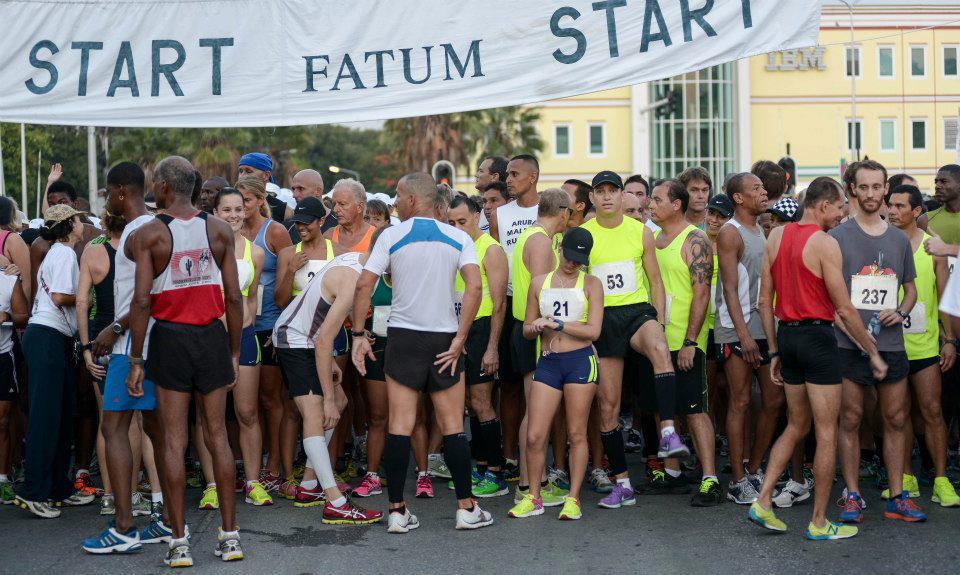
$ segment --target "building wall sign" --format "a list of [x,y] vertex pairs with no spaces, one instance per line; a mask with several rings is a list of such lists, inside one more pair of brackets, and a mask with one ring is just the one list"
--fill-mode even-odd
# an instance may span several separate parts
[[807,48],[787,50],[776,52],[767,53],[767,63],[765,69],[768,71],[798,71],[814,70],[822,71],[826,69],[824,56],[826,51],[826,47],[820,46]]

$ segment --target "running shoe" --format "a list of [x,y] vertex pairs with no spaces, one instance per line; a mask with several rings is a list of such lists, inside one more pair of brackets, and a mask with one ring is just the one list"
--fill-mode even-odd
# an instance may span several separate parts
[[150,515],[151,519],[154,519],[163,516],[163,501],[151,501],[151,511]]
[[365,475],[365,470],[361,467],[355,464],[354,459],[351,457],[347,462],[344,474],[347,478],[353,479]]
[[[245,486],[245,502],[257,506],[268,506],[273,505],[273,500],[267,492],[259,482],[254,481]],[[296,483],[293,481],[293,497],[284,497],[292,500],[296,493]],[[281,488],[281,497],[284,492]]]
[[418,474],[416,485],[416,498],[433,498],[434,494],[433,485],[429,475],[425,474],[422,475]]
[[598,506],[609,509],[615,509],[624,506],[632,506],[636,504],[636,500],[634,490],[625,486],[618,482],[607,496],[600,500]]
[[933,489],[932,502],[940,504],[943,507],[960,507],[960,496],[958,496],[953,486],[947,477],[935,477],[933,485]]
[[764,480],[764,473],[762,469],[758,469],[756,473],[752,474],[748,472],[745,476],[750,483],[758,494],[762,487]]
[[[161,517],[154,517],[150,524],[146,528],[141,531],[139,535],[141,543],[145,544],[164,543],[169,543],[173,535],[172,529],[163,522]],[[187,540],[191,538],[189,526],[185,524],[184,529],[184,535]]]
[[603,494],[610,493],[614,487],[613,483],[609,478],[604,470],[600,468],[593,468],[590,472],[589,480],[590,480],[591,487],[594,492]]
[[83,494],[76,492],[66,498],[58,501],[54,501],[53,504],[56,507],[76,507],[88,505],[95,500],[95,496],[87,494]]
[[138,490],[132,494],[132,504],[131,509],[133,517],[143,516],[147,516],[151,514],[151,501],[145,497]]
[[875,456],[868,459],[862,458],[859,465],[858,475],[861,480],[871,479],[876,477],[879,462],[878,458]]
[[111,495],[104,495],[101,499],[100,505],[100,509],[99,514],[104,516],[109,515],[115,515],[115,498]]
[[339,507],[334,506],[330,501],[326,502],[323,509],[322,522],[325,524],[334,524],[357,525],[370,524],[378,522],[382,519],[382,513],[378,511],[365,509],[355,505],[347,498],[345,503]]
[[104,529],[97,537],[86,539],[83,542],[82,547],[85,552],[92,554],[102,554],[117,553],[121,554],[136,553],[142,551],[142,545],[139,538],[139,534],[135,527],[131,527],[127,532],[121,533],[116,530],[112,523]]
[[446,465],[442,455],[431,454],[428,463],[428,472],[431,476],[444,479],[453,479],[449,469]]
[[487,471],[482,479],[472,490],[474,497],[481,498],[487,498],[501,496],[509,493],[509,488],[506,482],[495,473],[491,471]]
[[353,495],[357,497],[364,498],[382,494],[382,486],[378,476],[376,474],[368,472],[363,478],[361,482],[353,491]]
[[627,430],[624,447],[626,453],[637,453],[641,451],[643,447],[643,441],[642,434],[637,429],[631,428]]
[[891,499],[887,501],[884,513],[884,517],[890,519],[897,519],[909,522],[922,522],[927,520],[927,516],[922,511],[918,505],[909,496],[908,491],[904,490],[900,496]]
[[777,532],[783,532],[787,531],[787,525],[778,519],[772,509],[765,509],[756,501],[752,503],[748,513],[748,519],[752,522],[766,529]]
[[687,494],[691,492],[691,487],[689,483],[682,475],[675,477],[667,473],[663,470],[653,470],[651,479],[638,487],[638,489],[641,493],[649,495],[662,495]]
[[570,481],[568,472],[564,470],[552,468],[548,468],[547,480],[558,487],[563,490],[569,491],[570,487]]
[[758,493],[746,475],[740,481],[735,483],[731,481],[728,485],[727,499],[728,499],[739,505],[749,505],[755,502],[758,497]]
[[488,512],[484,510],[474,501],[473,510],[462,509],[458,509],[456,513],[456,524],[455,528],[458,530],[472,530],[477,529],[491,525],[494,521],[492,515]]
[[723,500],[723,494],[719,482],[716,478],[711,477],[702,479],[698,491],[692,497],[689,504],[694,507],[710,507],[720,505]]
[[508,516],[512,518],[523,518],[544,514],[544,507],[542,498],[535,499],[532,494],[526,493],[521,500],[508,511]]
[[102,494],[102,490],[95,487],[93,483],[89,472],[85,471],[81,471],[76,475],[74,483],[74,490],[82,493],[97,496]]
[[801,503],[811,497],[810,489],[813,486],[809,486],[805,483],[801,484],[790,478],[782,490],[772,499],[774,505],[779,508],[788,508],[797,503]]
[[503,476],[505,481],[510,482],[517,482],[520,478],[520,472],[518,462],[515,460],[506,459],[503,468]]
[[811,540],[834,540],[851,538],[857,535],[859,531],[857,527],[840,523],[834,523],[827,520],[823,527],[818,527],[812,522],[809,523],[805,535],[806,539]]
[[301,508],[311,507],[325,504],[325,495],[323,489],[318,485],[312,489],[307,489],[300,486],[297,487],[297,492],[294,501],[294,506]]
[[296,490],[298,483],[295,476],[290,476],[281,483],[278,487],[277,492],[280,497],[285,499],[292,500],[296,497]]
[[236,561],[244,559],[244,554],[240,544],[239,531],[225,532],[218,526],[217,546],[215,550],[215,555],[220,557],[223,562]]
[[581,506],[579,500],[574,497],[568,496],[564,498],[564,504],[557,519],[566,521],[579,520],[582,516]]
[[338,489],[342,494],[347,495],[351,494],[353,489],[345,480],[343,476],[335,472],[334,476]]
[[552,483],[548,483],[547,486],[541,488],[540,494],[542,503],[544,507],[554,507],[563,505],[565,497],[569,494],[569,490],[565,490],[561,489]]
[[388,533],[399,534],[404,534],[420,526],[419,522],[416,516],[410,513],[408,509],[404,509],[403,513],[397,512],[390,512],[388,519]]
[[684,444],[679,435],[674,432],[662,437],[659,443],[658,457],[663,458],[684,458],[690,455],[689,448]]
[[17,496],[15,500],[15,504],[22,509],[26,510],[41,518],[58,518],[62,512],[45,501],[32,501],[26,500],[19,496]]
[[840,522],[845,523],[861,523],[863,519],[863,511],[866,506],[863,500],[857,492],[846,494],[842,506],[843,508],[839,515]]
[[9,505],[14,504],[16,496],[12,482],[6,481],[0,481],[0,504]]
[[[902,485],[902,489],[908,492],[910,498],[918,498],[921,494],[918,480],[915,475],[903,474]],[[881,492],[881,499],[886,500],[890,499],[890,491],[888,487]]]
[[[483,475],[479,473],[476,467],[471,467],[471,489],[477,486],[483,478]],[[451,480],[447,482],[447,488],[450,490],[455,490],[455,485],[451,478]]]
[[516,504],[520,502],[527,494],[529,490],[521,490],[518,484],[514,491],[514,503]]
[[171,539],[168,544],[168,549],[166,557],[164,559],[164,563],[171,568],[176,568],[189,567],[193,566],[193,560],[190,551],[190,545],[187,538],[177,540]]
[[885,466],[880,465],[877,470],[875,478],[875,485],[877,489],[883,490],[888,488],[888,476],[887,471]]
[[198,509],[203,510],[215,510],[219,509],[218,495],[215,484],[205,488],[198,506]]
[[199,488],[204,487],[205,483],[202,476],[202,472],[198,469],[187,472],[186,477],[185,484],[187,488]]
[[269,492],[277,490],[281,481],[280,477],[266,469],[263,469],[259,475],[259,481],[264,488]]

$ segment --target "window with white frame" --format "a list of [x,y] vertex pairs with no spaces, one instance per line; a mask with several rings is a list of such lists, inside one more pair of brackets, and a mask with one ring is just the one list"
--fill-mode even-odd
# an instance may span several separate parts
[[571,155],[571,128],[569,123],[559,123],[554,125],[554,157],[563,157]]
[[880,45],[877,52],[878,58],[878,77],[887,79],[895,76],[894,58],[895,50],[894,46],[890,45]]
[[845,70],[846,77],[860,77],[860,46],[847,46],[845,52],[846,63]]
[[946,151],[952,151],[956,150],[960,151],[960,146],[958,146],[958,131],[960,131],[960,118],[956,117],[945,117],[943,120],[943,149]]
[[892,152],[896,151],[896,119],[890,118],[882,118],[879,122],[879,148],[881,152]]
[[862,119],[847,119],[847,150],[854,151],[862,149]]
[[604,156],[606,153],[606,136],[604,123],[588,123],[588,156]]
[[926,63],[927,49],[926,45],[910,45],[910,73],[912,77],[916,77],[918,78],[926,76]]
[[958,70],[958,56],[960,56],[960,45],[953,44],[955,45],[944,45],[942,49],[942,65],[943,75],[946,77],[951,77],[955,78],[960,77],[960,70]]
[[927,122],[925,118],[912,118],[910,121],[911,131],[910,133],[911,149],[915,151],[924,151],[927,147]]

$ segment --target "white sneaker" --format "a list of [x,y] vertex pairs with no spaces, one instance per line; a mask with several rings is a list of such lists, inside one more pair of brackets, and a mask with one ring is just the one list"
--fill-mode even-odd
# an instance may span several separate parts
[[750,480],[750,476],[744,476],[740,481],[735,483],[731,481],[728,486],[727,499],[739,505],[749,505],[753,503],[757,500],[759,495]]
[[408,509],[402,514],[394,512],[388,512],[388,533],[403,534],[420,526],[416,516],[410,513]]
[[614,486],[603,469],[599,468],[593,468],[590,473],[590,482],[593,490],[598,493],[609,493],[612,491]]
[[481,509],[479,505],[475,502],[473,511],[462,509],[458,509],[456,515],[456,529],[460,530],[467,529],[477,529],[493,524],[493,518],[490,513]]
[[443,456],[439,454],[430,454],[428,462],[428,474],[433,477],[445,479],[453,479],[449,469],[446,465]]
[[792,479],[790,479],[781,491],[773,499],[774,505],[781,508],[787,508],[792,506],[793,504],[802,502],[810,498],[810,491],[808,486],[797,482]]

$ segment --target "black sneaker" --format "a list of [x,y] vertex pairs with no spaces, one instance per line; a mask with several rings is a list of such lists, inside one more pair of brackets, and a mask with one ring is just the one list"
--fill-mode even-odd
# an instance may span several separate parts
[[519,481],[520,473],[519,466],[515,463],[507,461],[502,469],[503,476],[506,481],[511,482]]
[[683,476],[673,477],[664,471],[654,470],[652,474],[652,478],[638,489],[641,493],[651,495],[686,494],[690,493],[691,487],[688,482]]
[[720,505],[723,500],[723,494],[717,479],[713,478],[704,478],[700,483],[699,490],[691,497],[690,505],[694,507],[710,507]]

